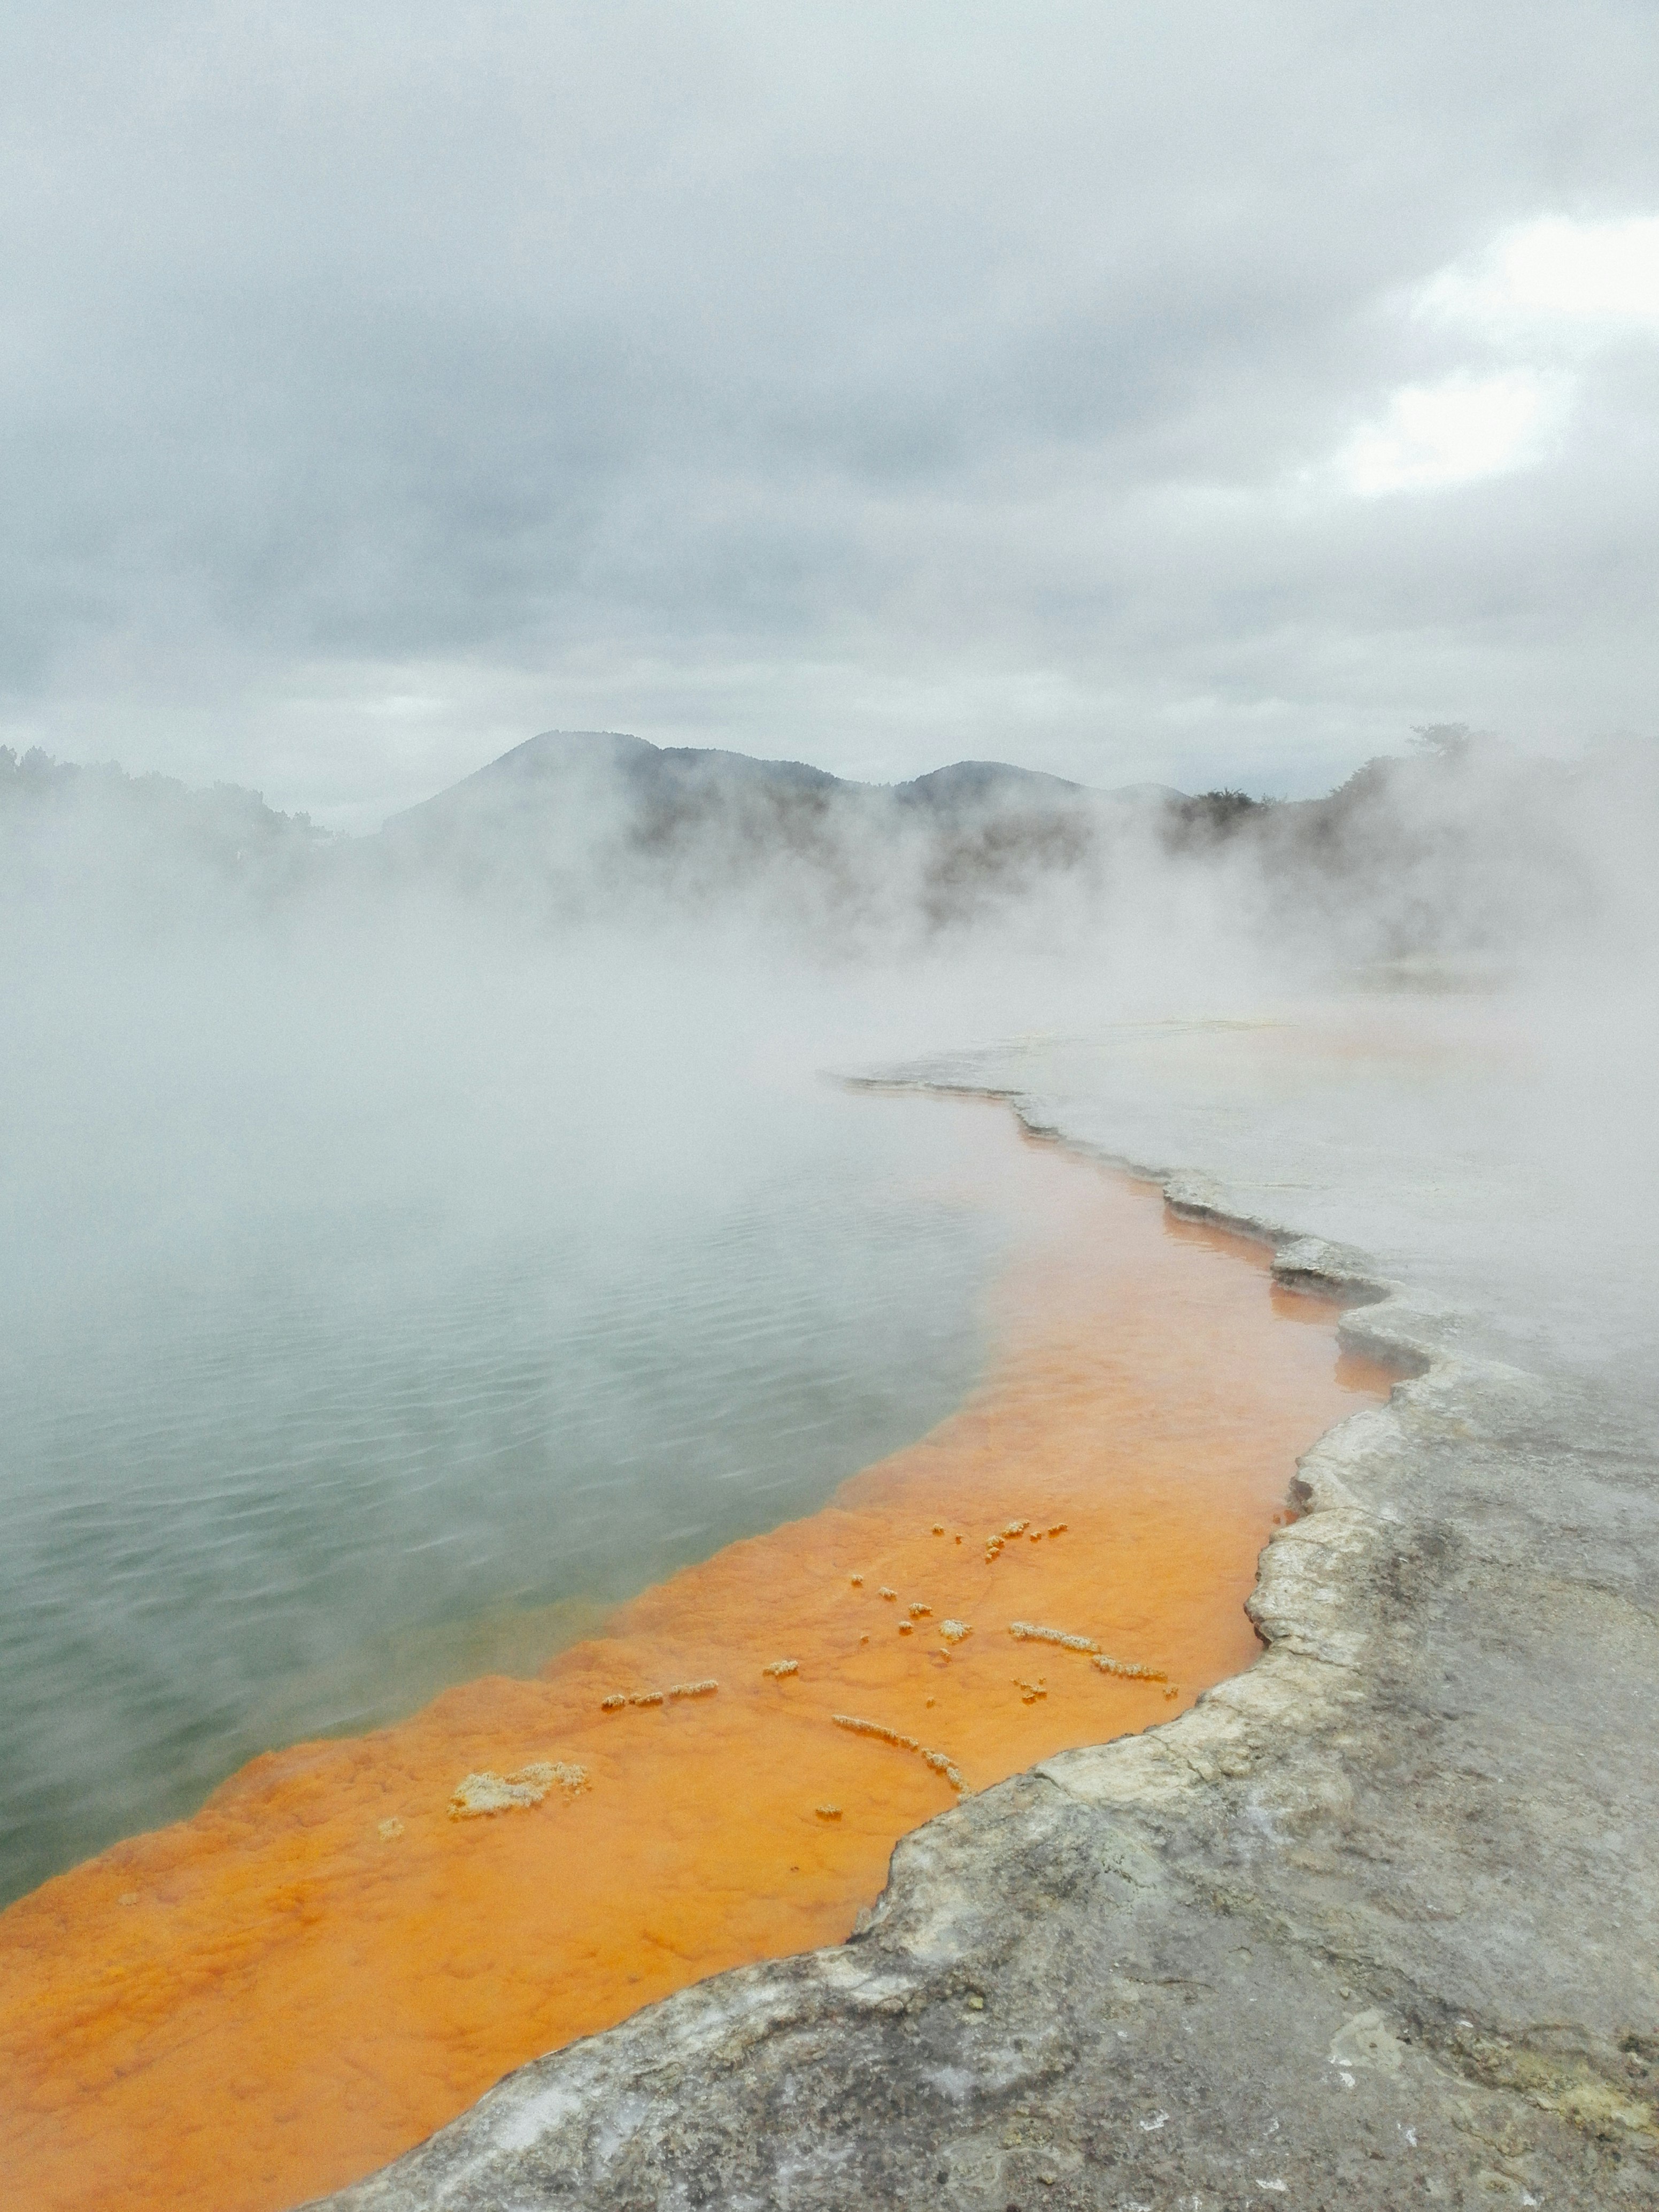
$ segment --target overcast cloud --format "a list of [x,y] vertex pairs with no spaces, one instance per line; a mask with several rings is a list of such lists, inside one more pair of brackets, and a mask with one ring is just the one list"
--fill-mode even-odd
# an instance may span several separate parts
[[72,757],[244,782],[345,826],[368,826],[544,726],[598,726],[795,757],[878,780],[990,754],[1108,785],[1142,780],[1319,791],[1419,723],[1462,720],[1553,751],[1653,726],[1659,432],[1659,20],[1650,4],[1290,5],[565,5],[11,3],[0,99],[0,736]]

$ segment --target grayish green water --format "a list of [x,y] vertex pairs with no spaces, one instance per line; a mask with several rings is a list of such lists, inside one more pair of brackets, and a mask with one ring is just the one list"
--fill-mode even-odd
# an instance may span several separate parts
[[815,1508],[845,1474],[923,1431],[960,1399],[981,1359],[978,1297],[998,1249],[994,1223],[948,1191],[956,1108],[849,1096],[817,1082],[736,1069],[732,1049],[654,1049],[603,1085],[571,1073],[580,1012],[541,978],[458,1028],[454,998],[346,1024],[308,988],[301,1008],[269,976],[257,1034],[230,1018],[246,980],[215,976],[175,1003],[118,991],[69,1026],[41,1016],[31,1063],[11,1066],[6,1293],[0,1337],[0,1894],[13,1896],[118,1836],[179,1814],[262,1747],[408,1711],[442,1684],[498,1665],[529,1668],[615,1600],[725,1542]]

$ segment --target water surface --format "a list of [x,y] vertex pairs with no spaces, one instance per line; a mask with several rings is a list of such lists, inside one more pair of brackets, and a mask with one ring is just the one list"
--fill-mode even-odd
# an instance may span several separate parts
[[13,1253],[0,1320],[0,1664],[7,1686],[0,1765],[0,1899],[13,1897],[116,1837],[179,1815],[258,1750],[407,1712],[444,1683],[493,1668],[528,1672],[616,1601],[686,1562],[815,1506],[852,1471],[924,1431],[960,1400],[980,1360],[979,1300],[1001,1232],[950,1182],[951,1117],[923,1101],[852,1097],[825,1084],[684,1064],[682,1092],[644,1109],[637,1067],[575,1099],[561,1060],[487,1018],[488,1075],[455,1092],[453,1013],[366,1038],[368,1073],[338,1078],[349,1053],[324,1009],[317,1052],[254,1051],[240,1030],[215,1059],[212,990],[160,1024],[111,1008],[101,1032],[53,1039],[12,1100],[38,1140],[14,1152],[5,1190]]

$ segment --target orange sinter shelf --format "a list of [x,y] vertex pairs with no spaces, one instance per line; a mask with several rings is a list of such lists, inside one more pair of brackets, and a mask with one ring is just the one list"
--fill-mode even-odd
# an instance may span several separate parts
[[450,1691],[410,1719],[356,1740],[304,1743],[255,1759],[189,1820],[114,1846],[0,1915],[0,2163],[9,2201],[36,2212],[119,2205],[127,2212],[277,2212],[374,2169],[459,2112],[509,2069],[724,1967],[838,1941],[881,1888],[894,1841],[910,1828],[1049,1753],[1164,1722],[1257,1650],[1243,1607],[1301,1451],[1356,1403],[1385,1395],[1390,1378],[1337,1355],[1334,1309],[1273,1288],[1265,1250],[1169,1218],[1156,1191],[1025,1139],[983,1109],[978,1161],[1018,1226],[994,1303],[994,1352],[975,1396],[927,1437],[848,1481],[825,1510],[688,1568],[616,1612],[602,1635],[558,1653],[535,1680],[492,1676]]

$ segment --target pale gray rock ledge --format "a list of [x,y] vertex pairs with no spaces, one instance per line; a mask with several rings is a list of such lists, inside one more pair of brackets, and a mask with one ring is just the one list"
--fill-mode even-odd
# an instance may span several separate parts
[[337,2212],[530,2212],[549,2208],[933,2206],[1180,2212],[1261,2207],[1659,2206],[1659,1500],[1652,1429],[1638,1402],[1480,1357],[1458,1315],[1373,1278],[1363,1256],[1249,1218],[1202,1177],[1160,1176],[1172,1208],[1272,1239],[1280,1280],[1344,1299],[1343,1341],[1403,1371],[1389,1404],[1348,1418],[1304,1458],[1296,1492],[1306,1511],[1266,1548],[1250,1610],[1266,1648],[1258,1664],[1164,1727],[1052,1759],[942,1815],[898,1844],[885,1891],[846,1946],[720,1976],[515,2073],[423,2146],[328,2203]]

